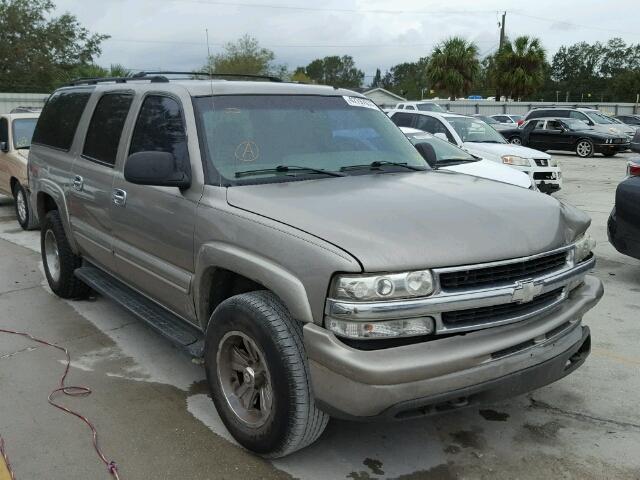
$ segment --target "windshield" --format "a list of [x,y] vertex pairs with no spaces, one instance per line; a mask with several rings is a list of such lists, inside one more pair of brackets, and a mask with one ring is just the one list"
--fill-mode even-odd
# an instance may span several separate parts
[[12,122],[13,132],[13,137],[14,149],[29,148],[31,144],[33,133],[37,122],[37,118],[27,118],[25,119],[17,119]]
[[584,122],[584,121],[572,118],[563,118],[562,121],[569,129],[574,130],[585,130],[590,129],[589,125]]
[[471,155],[465,151],[446,141],[426,133],[414,133],[412,134],[408,134],[408,137],[414,145],[420,143],[428,143],[433,146],[436,156],[436,160],[440,162],[461,161],[465,162],[472,161],[478,161],[479,159]]
[[431,111],[435,112],[446,113],[446,110],[439,105],[435,103],[419,103],[416,108],[420,111]]
[[490,125],[501,124],[497,120],[491,117],[481,115],[477,115],[474,117],[480,120],[481,120]]
[[[391,168],[387,162],[401,163],[414,168],[427,169],[428,165],[403,134],[384,113],[370,101],[359,97],[283,95],[227,95],[195,98],[199,121],[199,132],[209,160],[217,173],[226,180],[225,185],[261,181],[284,181],[307,175],[311,178],[325,178],[317,172],[312,175],[298,167],[335,172],[350,166],[377,164],[378,168],[370,171],[380,173],[380,164],[387,164],[383,171],[398,171],[397,166]],[[246,179],[240,172],[267,170]],[[284,166],[296,167],[298,171],[277,169]],[[363,174],[361,170],[355,170],[349,174]]]
[[612,124],[615,122],[612,122],[609,118],[602,114],[594,112],[588,112],[587,114],[590,119],[597,124]]
[[476,118],[462,117],[447,117],[446,119],[452,126],[461,138],[463,142],[490,143],[507,143],[499,132],[483,121]]

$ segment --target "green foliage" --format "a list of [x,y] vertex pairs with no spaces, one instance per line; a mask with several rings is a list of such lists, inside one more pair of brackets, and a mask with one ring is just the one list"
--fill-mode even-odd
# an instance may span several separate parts
[[94,58],[101,53],[100,44],[109,36],[90,33],[87,29],[81,26],[76,17],[68,13],[57,17],[53,17],[54,3],[50,0],[0,0],[0,58],[2,62],[3,74],[0,78],[0,91],[9,92],[48,92],[60,85],[63,78],[67,78],[75,68],[92,64]]
[[433,52],[428,66],[427,77],[434,87],[444,91],[453,99],[468,94],[471,90],[480,72],[480,63],[478,59],[478,49],[476,45],[460,37],[452,37],[437,45]]
[[203,67],[201,71],[211,71],[215,73],[234,74],[273,75],[282,77],[287,75],[285,66],[274,64],[275,55],[273,51],[260,47],[258,40],[246,34],[235,42],[230,42],[225,45],[223,53],[211,56],[209,60],[209,64]]
[[487,81],[493,86],[498,87],[504,95],[514,99],[525,98],[538,91],[545,84],[546,67],[546,53],[539,40],[539,39],[526,36],[519,36],[513,42],[506,40],[502,48],[493,56],[485,60]]
[[302,67],[298,67],[291,76],[291,81],[303,83],[313,83],[312,79],[305,73],[305,69]]
[[347,88],[356,88],[362,85],[364,78],[364,72],[356,68],[354,60],[351,56],[346,55],[341,57],[337,56],[328,56],[321,59],[312,60],[305,68],[299,67],[296,72],[301,71],[312,80],[316,83]]
[[382,87],[408,99],[418,99],[422,98],[423,90],[426,90],[428,86],[427,73],[428,57],[424,57],[415,62],[407,62],[396,65],[386,72],[380,83]]
[[372,88],[376,88],[381,87],[382,79],[381,70],[377,67],[375,75],[371,83],[370,87]]

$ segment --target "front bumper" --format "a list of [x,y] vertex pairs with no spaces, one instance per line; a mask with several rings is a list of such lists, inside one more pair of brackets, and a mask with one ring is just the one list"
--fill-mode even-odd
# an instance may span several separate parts
[[617,153],[627,151],[630,147],[630,143],[624,143],[622,144],[598,144],[594,145],[594,151],[597,153],[610,153],[614,152]]
[[[583,314],[595,305],[603,294],[602,282],[595,277],[587,276],[581,286],[573,290],[559,308],[548,314],[516,323],[406,346],[370,351],[352,349],[340,341],[330,332],[314,324],[304,326],[304,341],[308,357],[314,394],[319,407],[337,417],[366,419],[395,418],[432,413],[445,409],[472,405],[483,400],[518,394],[552,382],[568,374],[581,364],[588,353],[588,329],[580,325]],[[580,358],[573,356],[580,351]]]
[[640,259],[640,239],[637,239],[635,235],[627,229],[625,223],[620,223],[617,221],[616,208],[615,206],[608,219],[607,227],[608,239],[617,251],[625,255],[635,258]]

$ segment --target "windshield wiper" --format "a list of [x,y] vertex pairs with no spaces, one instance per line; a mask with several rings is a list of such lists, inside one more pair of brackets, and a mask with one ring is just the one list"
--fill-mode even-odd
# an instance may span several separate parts
[[385,165],[390,166],[395,166],[404,168],[409,169],[415,171],[423,171],[427,169],[415,166],[408,165],[407,163],[403,163],[386,161],[375,161],[369,164],[357,165],[344,166],[340,168],[341,173],[343,171],[362,169],[368,168],[369,169],[379,169],[380,167]]
[[451,158],[443,158],[445,159],[440,159],[437,161],[437,165],[448,164],[446,165],[452,164],[473,163],[474,163],[480,160],[478,159],[471,159]]
[[339,172],[308,167],[288,165],[280,165],[274,168],[259,169],[236,172],[234,177],[239,178],[247,176],[275,173],[286,173],[290,172],[311,173],[322,174],[335,177],[343,177],[346,175]]

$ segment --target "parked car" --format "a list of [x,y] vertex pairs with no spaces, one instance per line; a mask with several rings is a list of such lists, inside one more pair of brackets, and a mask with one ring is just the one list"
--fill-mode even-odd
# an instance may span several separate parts
[[37,223],[32,212],[28,187],[27,162],[32,135],[39,115],[38,113],[13,113],[0,115],[0,193],[14,198],[17,221],[24,230],[37,227]]
[[636,160],[628,163],[627,168],[627,176],[618,186],[616,190],[615,204],[608,221],[608,235],[610,243],[621,253],[640,259],[640,161]]
[[522,145],[541,150],[556,150],[573,151],[580,157],[585,158],[590,157],[599,152],[608,158],[618,153],[629,149],[629,143],[625,135],[604,133],[589,126],[582,121],[570,118],[545,118],[541,119],[527,120],[521,127],[500,132],[511,144]]
[[543,118],[571,118],[583,121],[586,124],[601,133],[626,136],[628,143],[635,133],[635,129],[626,125],[617,124],[611,120],[611,118],[603,114],[599,110],[588,108],[546,107],[533,109],[525,115],[525,120],[529,120]]
[[433,112],[411,112],[394,110],[388,114],[395,124],[401,127],[409,127],[435,134],[442,134],[452,143],[472,154],[495,162],[507,165],[528,174],[539,190],[546,193],[550,193],[559,190],[562,186],[562,174],[557,162],[545,153],[518,145],[510,145],[501,134],[480,119],[451,113],[441,114]]
[[528,175],[502,164],[486,160],[470,154],[464,150],[450,143],[446,140],[416,129],[404,127],[399,127],[414,145],[427,144],[430,148],[420,148],[420,152],[432,168],[457,172],[510,184],[529,189],[537,189]]
[[83,298],[91,289],[110,297],[192,354],[202,358],[214,403],[227,429],[242,446],[268,457],[283,456],[315,442],[331,416],[365,420],[410,418],[490,401],[538,388],[570,374],[586,360],[590,350],[590,333],[581,318],[603,295],[602,281],[588,273],[595,265],[588,215],[553,198],[494,181],[431,169],[407,138],[371,100],[348,90],[275,81],[231,81],[179,80],[156,72],[133,78],[80,80],[55,91],[46,104],[35,131],[29,160],[30,182],[41,224],[42,264],[50,289],[62,298]]
[[428,111],[445,113],[447,109],[445,109],[435,102],[429,101],[411,101],[407,102],[401,102],[396,105],[395,109],[405,110],[422,111]]
[[632,139],[630,144],[630,148],[633,152],[640,153],[640,130],[638,130]]
[[636,129],[640,127],[640,115],[632,114],[628,114],[630,115],[617,115],[612,118],[614,118],[629,126],[636,128]]
[[473,117],[479,119],[483,121],[492,127],[499,132],[503,130],[511,128],[512,124],[509,126],[505,124],[501,123],[492,117],[490,116],[479,114],[474,114]]
[[639,128],[639,125],[636,125],[628,124],[617,118],[613,116],[608,116],[608,117],[614,124],[623,125],[626,127],[629,127],[635,131]]
[[523,115],[509,114],[495,114],[490,117],[494,119],[498,122],[506,126],[512,127],[522,123],[523,119]]

